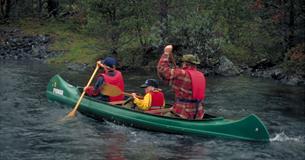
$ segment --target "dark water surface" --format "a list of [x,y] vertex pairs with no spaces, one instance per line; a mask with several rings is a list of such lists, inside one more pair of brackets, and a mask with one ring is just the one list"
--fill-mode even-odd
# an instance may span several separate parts
[[[239,118],[252,113],[257,114],[266,125],[269,130],[271,137],[271,143],[263,143],[199,137],[180,135],[175,135],[145,131],[95,120],[79,114],[72,120],[64,124],[57,121],[62,118],[72,109],[68,106],[48,101],[45,92],[48,81],[54,74],[59,73],[72,84],[85,85],[92,71],[80,73],[46,65],[35,62],[6,62],[0,61],[0,68],[0,160],[7,160],[21,159],[25,160],[46,159],[79,159],[83,160],[104,159],[209,159],[267,159],[282,160],[286,159],[305,160],[305,130],[304,97],[304,87],[295,87],[279,84],[273,81],[256,79],[252,79],[245,77],[221,78],[207,78],[207,104],[206,108],[208,112],[230,118]],[[155,75],[140,73],[126,73],[125,77],[128,91],[141,84],[146,78],[151,78]],[[165,87],[165,91],[169,98],[171,92]]]

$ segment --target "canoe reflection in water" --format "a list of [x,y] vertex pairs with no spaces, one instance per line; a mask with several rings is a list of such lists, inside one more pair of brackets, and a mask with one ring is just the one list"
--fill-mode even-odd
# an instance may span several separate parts
[[106,136],[102,138],[106,141],[108,141],[105,149],[105,155],[101,157],[106,157],[106,159],[111,160],[123,160],[127,159],[124,155],[123,151],[127,140],[125,135],[121,133],[106,133],[108,134],[103,134],[103,136]]

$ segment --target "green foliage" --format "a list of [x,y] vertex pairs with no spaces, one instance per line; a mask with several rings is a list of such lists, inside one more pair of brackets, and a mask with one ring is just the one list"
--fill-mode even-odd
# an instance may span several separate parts
[[288,73],[296,73],[301,75],[305,75],[305,43],[300,43],[288,51],[288,56],[285,61],[281,64],[282,68]]
[[97,0],[93,0],[88,2],[88,7],[90,8],[88,16],[88,22],[86,28],[89,33],[101,36],[103,36],[104,40],[109,44],[108,48],[112,53],[116,55],[118,48],[120,48],[121,44],[128,43],[128,41],[122,41],[122,35],[129,31],[133,24],[129,21],[133,18],[132,13],[132,3],[123,3],[118,0],[109,0],[101,1]]
[[94,64],[98,58],[102,57],[105,53],[106,52],[97,47],[97,46],[101,45],[100,44],[97,39],[92,38],[90,37],[72,34],[69,34],[69,38],[65,37],[57,37],[57,38],[60,43],[54,43],[51,49],[59,51],[63,49],[66,49],[65,54],[56,57],[49,60],[51,61],[48,62],[59,63],[73,62],[77,63]]
[[196,12],[192,12],[187,15],[182,23],[183,19],[178,19],[174,18],[170,20],[171,32],[170,36],[171,43],[177,44],[183,46],[184,52],[188,52],[193,54],[197,54],[203,60],[207,63],[207,58],[210,57],[215,56],[219,50],[222,43],[224,39],[215,32],[212,21],[209,16],[199,14]]
[[282,63],[281,66],[286,72],[286,73],[293,74],[295,73],[301,75],[305,75],[305,61],[301,62],[290,61],[286,61]]
[[[94,0],[88,2],[87,7],[91,9],[88,12],[87,20],[88,22],[85,28],[88,34],[94,36],[98,36],[103,39],[106,44],[105,49],[110,54],[119,58],[122,57],[127,57],[122,59],[128,64],[142,64],[144,63],[146,48],[152,44],[154,40],[152,36],[150,36],[151,32],[150,30],[152,22],[153,24],[156,18],[158,17],[153,14],[152,2],[147,0],[141,1],[130,1],[123,3],[117,0],[113,1],[102,1]],[[125,59],[130,59],[132,63],[126,61]],[[133,63],[134,59],[137,59],[137,63]]]
[[225,45],[222,49],[223,49],[224,54],[228,55],[228,57],[233,58],[233,61],[240,63],[251,64],[256,62],[264,58],[267,58],[274,62],[278,62],[281,56],[280,48],[274,48],[274,44],[280,43],[280,38],[272,36],[268,31],[262,29],[261,25],[255,21],[245,21],[238,29],[238,34],[234,36],[239,37],[235,40],[227,41]]
[[[50,18],[52,14],[48,12],[49,1],[34,0],[25,4],[23,0],[12,5],[10,14],[23,19],[21,24],[28,32],[50,34],[55,37],[51,49],[65,51],[63,55],[51,60],[51,62],[80,62],[91,63],[100,55],[111,54],[122,60],[123,65],[146,65],[160,57],[160,49],[166,44],[174,44],[180,46],[177,55],[184,53],[193,53],[199,55],[203,64],[209,65],[208,58],[216,58],[221,55],[225,55],[237,63],[252,64],[264,58],[271,60],[275,63],[286,61],[288,66],[292,66],[287,58],[289,49],[298,44],[304,43],[304,15],[302,11],[303,1],[294,1],[290,0],[280,3],[274,0],[236,0],[232,1],[222,0],[191,0],[158,0],[154,1],[146,0],[137,1],[131,0],[57,0],[51,0],[59,4],[58,14]],[[49,19],[42,21],[38,21],[32,27],[25,17],[41,17]]]
[[245,48],[232,44],[227,44],[229,43],[225,44],[224,45],[222,49],[223,54],[225,55],[231,60],[236,63],[241,64],[248,64],[255,63],[256,60],[259,60],[259,58],[256,58],[255,55],[251,55],[250,51]]

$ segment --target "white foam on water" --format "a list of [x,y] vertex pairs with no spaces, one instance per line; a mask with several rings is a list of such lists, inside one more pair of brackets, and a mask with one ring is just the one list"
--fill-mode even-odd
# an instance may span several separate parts
[[277,133],[274,138],[270,138],[270,141],[273,142],[281,142],[290,141],[301,142],[305,142],[305,138],[304,136],[290,137],[288,136],[283,132],[279,133]]

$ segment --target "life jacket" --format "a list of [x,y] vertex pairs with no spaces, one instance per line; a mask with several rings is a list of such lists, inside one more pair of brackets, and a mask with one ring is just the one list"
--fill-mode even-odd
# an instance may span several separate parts
[[203,74],[200,72],[196,70],[189,70],[189,69],[185,71],[190,75],[192,83],[192,96],[193,100],[197,100],[200,101],[204,99],[205,97],[206,81],[206,80]]
[[[163,92],[160,91],[156,92],[152,91],[148,93],[150,94],[152,99],[151,106],[149,110],[157,110],[163,108],[165,103],[165,100]],[[160,116],[161,112],[159,112],[154,114],[159,114]]]
[[105,73],[102,74],[103,78],[104,76],[105,83],[108,83],[116,86],[120,88],[122,92],[123,93],[117,96],[109,96],[109,100],[110,102],[115,101],[119,101],[124,100],[124,93],[123,95],[124,89],[124,84],[123,77],[120,71],[114,70],[115,74],[114,76],[110,76]]
[[[192,99],[179,99],[175,100],[178,102],[187,103],[192,103],[196,104],[195,113],[194,111],[193,119],[196,119],[197,115],[199,111],[199,107],[201,102],[203,101],[205,97],[206,81],[204,75],[200,72],[196,70],[190,69],[186,69],[185,71],[187,72],[191,79],[192,85]],[[204,115],[204,111],[203,109],[203,113]]]

